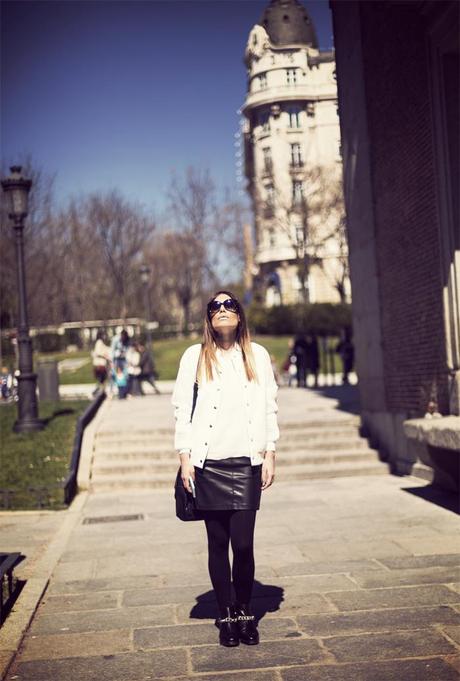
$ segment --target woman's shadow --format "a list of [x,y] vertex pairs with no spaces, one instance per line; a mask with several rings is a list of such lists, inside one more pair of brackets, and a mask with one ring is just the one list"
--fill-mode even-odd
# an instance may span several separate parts
[[[279,610],[281,602],[284,600],[284,589],[274,585],[263,584],[256,580],[254,583],[253,593],[251,601],[252,611],[258,622],[264,617],[267,612],[274,612]],[[217,609],[215,595],[212,589],[201,594],[196,597],[196,603],[190,611],[190,619],[214,619],[217,615]]]

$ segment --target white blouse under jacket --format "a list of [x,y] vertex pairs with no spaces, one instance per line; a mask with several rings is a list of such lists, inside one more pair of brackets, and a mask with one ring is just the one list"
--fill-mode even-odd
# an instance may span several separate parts
[[[172,398],[172,403],[175,409],[175,448],[179,451],[185,449],[190,450],[191,464],[202,469],[209,449],[210,431],[215,425],[220,405],[221,384],[219,371],[214,372],[214,380],[208,381],[200,376],[197,400],[192,423],[190,419],[193,401],[193,389],[201,345],[195,344],[187,349],[182,356]],[[242,361],[241,368],[242,399],[245,408],[247,431],[249,435],[249,455],[252,465],[260,465],[263,460],[262,455],[267,449],[274,450],[279,434],[277,422],[277,405],[276,400],[277,388],[269,355],[265,348],[253,341],[252,346],[258,381],[248,381]],[[228,413],[229,427],[240,427],[232,422],[232,415]]]

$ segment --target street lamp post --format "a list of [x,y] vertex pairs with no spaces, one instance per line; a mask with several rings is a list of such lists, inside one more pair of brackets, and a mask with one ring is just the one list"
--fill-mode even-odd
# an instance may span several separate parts
[[31,180],[25,178],[21,172],[21,166],[11,166],[11,176],[0,182],[6,195],[8,203],[8,216],[12,220],[15,232],[17,271],[18,303],[18,354],[19,358],[18,395],[18,418],[13,427],[14,431],[20,433],[37,431],[44,428],[44,422],[38,418],[38,405],[36,391],[36,375],[33,371],[33,364],[32,347],[29,332],[27,309],[26,280],[25,274],[23,232],[24,226],[24,220],[28,213],[28,195],[32,184]]
[[149,325],[151,318],[151,311],[149,289],[149,285],[151,270],[147,265],[142,265],[139,270],[140,275],[141,279],[144,289],[144,299],[146,319],[146,330],[147,342],[150,352],[152,348],[152,340],[151,331]]

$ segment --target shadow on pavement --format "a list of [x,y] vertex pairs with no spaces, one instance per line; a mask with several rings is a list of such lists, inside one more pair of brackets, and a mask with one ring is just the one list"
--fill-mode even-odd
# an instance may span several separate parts
[[429,484],[424,487],[406,488],[401,488],[402,490],[439,506],[456,514],[460,514],[460,501],[458,493],[447,491],[431,484]]
[[360,414],[360,402],[359,393],[357,385],[342,385],[338,386],[334,385],[332,386],[321,386],[314,389],[316,393],[319,393],[325,397],[334,399],[338,401],[337,410],[343,411],[358,415]]
[[[254,583],[253,596],[251,603],[254,614],[259,622],[265,616],[267,612],[274,612],[278,610],[282,601],[284,600],[284,589],[274,585],[266,585],[256,580]],[[190,612],[190,619],[211,619],[217,617],[217,610],[215,598],[213,589],[196,596],[197,603]]]

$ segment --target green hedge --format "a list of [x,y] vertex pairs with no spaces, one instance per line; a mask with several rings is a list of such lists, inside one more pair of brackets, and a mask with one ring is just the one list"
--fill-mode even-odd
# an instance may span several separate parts
[[270,308],[265,308],[257,304],[251,305],[248,309],[247,316],[252,333],[275,335],[306,333],[314,333],[320,335],[339,335],[341,330],[352,325],[351,304],[314,303],[306,305],[299,304],[293,305],[282,305]]

